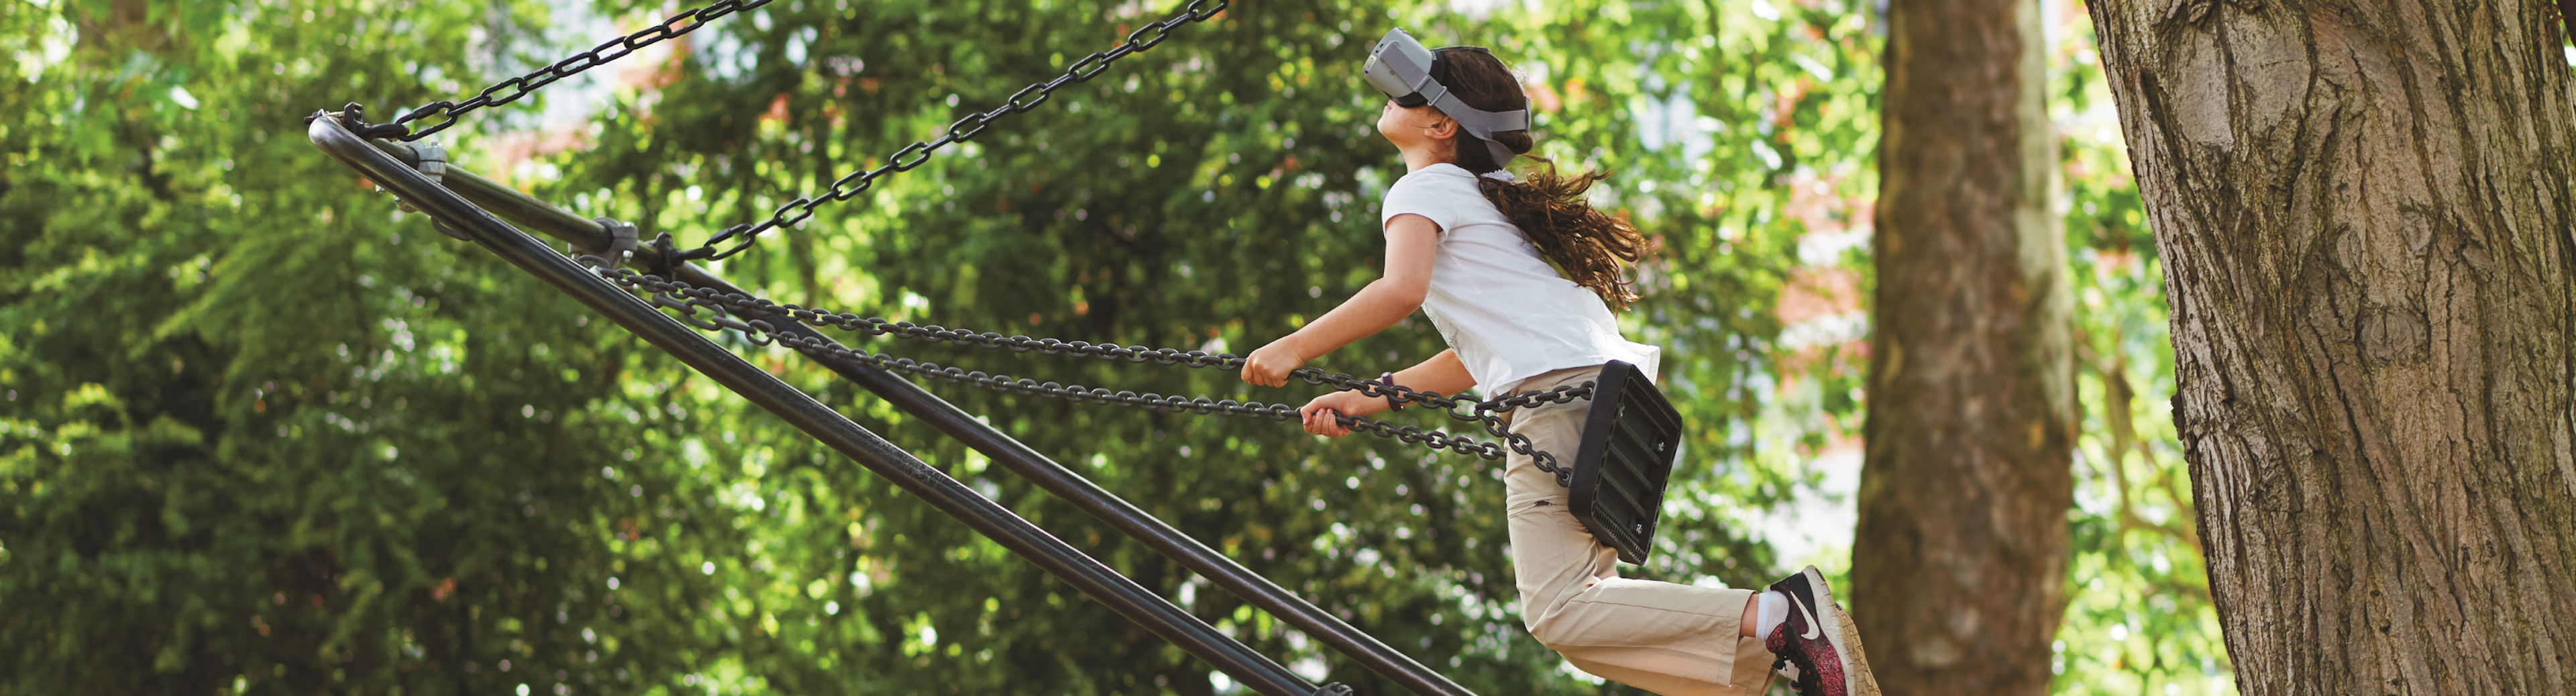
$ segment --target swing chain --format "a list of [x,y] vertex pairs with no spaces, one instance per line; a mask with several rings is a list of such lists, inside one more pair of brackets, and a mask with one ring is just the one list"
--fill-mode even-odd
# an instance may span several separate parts
[[848,200],[872,188],[880,177],[917,168],[936,150],[972,139],[996,121],[1031,109],[1045,102],[1055,90],[1070,84],[1089,81],[1122,57],[1145,51],[1162,42],[1173,28],[1210,19],[1230,5],[1230,0],[1193,0],[1187,6],[1162,19],[1145,24],[1112,49],[1084,56],[1048,82],[1032,83],[992,109],[971,114],[951,124],[940,138],[925,142],[917,141],[903,148],[874,169],[855,170],[832,182],[826,191],[792,200],[775,209],[771,218],[755,224],[738,224],[718,232],[699,248],[681,254],[682,260],[721,260],[751,248],[763,231],[794,225],[812,217],[814,208],[823,203]]
[[[781,311],[801,322],[874,335],[990,349],[1095,357],[1104,360],[1240,370],[1245,358],[1231,354],[1209,354],[1203,351],[1102,344],[952,329],[934,325],[922,325],[770,303],[762,299],[744,298],[746,304]],[[1415,403],[1435,408],[1457,420],[1481,423],[1489,433],[1508,442],[1511,451],[1532,457],[1539,470],[1555,475],[1561,484],[1571,485],[1572,471],[1559,467],[1555,455],[1535,449],[1524,436],[1509,431],[1501,415],[1541,405],[1589,399],[1596,384],[1591,382],[1481,401],[1473,401],[1308,367],[1293,370],[1288,377],[1341,390],[1356,391],[1367,397],[1389,399],[1391,404]]]
[[[1184,397],[1061,384],[975,371],[837,346],[825,340],[781,331],[772,319],[793,320],[794,305],[781,305],[737,294],[724,294],[623,269],[610,270],[609,259],[585,254],[575,259],[621,287],[647,295],[653,305],[678,310],[682,321],[703,330],[735,330],[758,345],[780,344],[807,353],[904,373],[1008,392],[1065,399],[1073,402],[1128,406],[1161,412],[1231,415],[1283,421],[1299,419],[1299,408],[1295,405]],[[1505,446],[1476,440],[1470,436],[1339,415],[1338,421],[1349,429],[1439,450],[1453,450],[1491,460],[1505,457]],[[710,313],[705,319],[698,315],[700,308]]]
[[[682,312],[684,321],[704,330],[736,330],[760,344],[776,343],[810,354],[1000,391],[1065,399],[1078,403],[1131,406],[1160,412],[1233,415],[1283,421],[1299,419],[1299,406],[1120,391],[1011,377],[836,346],[822,339],[784,332],[773,319],[876,335],[1050,355],[1067,354],[1134,363],[1182,364],[1191,367],[1239,369],[1244,359],[1235,355],[970,332],[805,308],[735,293],[723,293],[614,266],[607,258],[584,255],[576,259],[606,280],[651,297],[653,304]],[[1506,450],[1532,457],[1535,465],[1570,487],[1572,472],[1549,453],[1535,449],[1526,436],[1511,432],[1499,414],[1523,408],[1588,399],[1595,385],[1590,382],[1484,401],[1473,401],[1302,367],[1290,375],[1314,384],[1361,391],[1363,395],[1434,406],[1457,420],[1478,422],[1505,443],[1481,442],[1464,435],[1336,414],[1337,422],[1354,432],[1364,432],[1435,450],[1451,450],[1491,460],[1504,459]],[[697,318],[699,308],[710,310],[710,319]],[[1462,414],[1459,405],[1473,406]]]
[[[607,42],[521,76],[511,78],[487,87],[475,96],[462,102],[438,101],[411,110],[390,123],[371,127],[362,137],[392,137],[407,141],[414,141],[450,127],[464,114],[483,107],[508,104],[556,81],[622,58],[645,47],[692,32],[709,22],[727,15],[762,7],[773,0],[720,0],[706,6],[683,11],[659,24]],[[445,115],[444,120],[415,132],[407,132],[404,124],[436,115]]]

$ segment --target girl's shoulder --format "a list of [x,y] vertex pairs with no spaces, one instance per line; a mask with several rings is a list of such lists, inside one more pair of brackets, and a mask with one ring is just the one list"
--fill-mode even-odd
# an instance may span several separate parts
[[1390,220],[1401,214],[1419,214],[1438,224],[1444,233],[1464,225],[1508,222],[1482,193],[1475,175],[1453,164],[1442,163],[1428,166],[1408,173],[1393,184],[1386,193],[1381,210],[1381,220]]
[[1389,188],[1390,196],[1402,194],[1433,195],[1467,193],[1475,194],[1481,198],[1475,183],[1475,176],[1457,165],[1446,163],[1438,163],[1410,172],[1396,180]]
[[1440,175],[1464,177],[1473,177],[1472,173],[1457,164],[1449,162],[1439,162],[1427,166],[1415,173],[1426,173],[1435,172]]
[[1429,181],[1449,179],[1457,179],[1472,182],[1474,175],[1456,164],[1443,162],[1432,164],[1406,174],[1398,179],[1399,184],[1409,180],[1422,181]]

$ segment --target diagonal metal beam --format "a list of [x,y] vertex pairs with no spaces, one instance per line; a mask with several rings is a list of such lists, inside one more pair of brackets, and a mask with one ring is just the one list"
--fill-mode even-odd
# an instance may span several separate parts
[[1320,688],[1016,515],[614,285],[602,279],[352,134],[334,115],[318,112],[309,125],[308,137],[321,149],[517,266],[569,295],[690,366],[1068,583],[1266,696],[1307,696],[1348,693],[1348,688],[1334,683]]
[[[925,420],[939,430],[1205,578],[1376,673],[1421,696],[1476,696],[1470,691],[1247,568],[903,377],[873,366],[841,360],[826,352],[807,352],[808,356],[914,417]],[[449,164],[442,184],[469,201],[502,218],[584,249],[604,248],[610,234],[598,222]],[[671,270],[677,280],[721,292],[753,295],[694,263],[682,263]],[[813,327],[793,322],[772,322],[786,331],[824,342],[827,351],[842,345]],[[376,140],[376,147],[411,164],[412,146]]]

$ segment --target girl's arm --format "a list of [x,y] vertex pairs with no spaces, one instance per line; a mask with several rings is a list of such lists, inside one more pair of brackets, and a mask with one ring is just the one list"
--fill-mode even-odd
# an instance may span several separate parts
[[[1300,409],[1301,419],[1307,432],[1330,437],[1340,437],[1349,433],[1328,411],[1358,417],[1386,411],[1389,407],[1386,397],[1367,397],[1356,391],[1338,391],[1317,397]],[[1394,374],[1394,383],[1414,390],[1453,395],[1473,387],[1475,382],[1451,349],[1443,352],[1417,365]]]
[[1254,351],[1247,357],[1241,376],[1246,382],[1271,387],[1283,386],[1289,373],[1305,362],[1391,326],[1417,310],[1426,295],[1437,247],[1438,225],[1421,215],[1405,214],[1388,221],[1384,230],[1387,241],[1385,274],[1334,309],[1295,332]]

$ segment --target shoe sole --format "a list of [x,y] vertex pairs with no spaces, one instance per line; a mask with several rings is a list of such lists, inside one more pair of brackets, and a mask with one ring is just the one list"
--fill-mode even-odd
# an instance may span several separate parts
[[1861,655],[1857,632],[1848,614],[1833,597],[1830,586],[1814,566],[1807,566],[1800,573],[1806,576],[1817,605],[1824,613],[1815,619],[1824,625],[1819,627],[1840,661],[1845,684],[1852,696],[1879,696],[1880,692],[1873,675],[1869,673],[1865,657]]
[[1833,613],[1838,614],[1843,630],[1840,635],[1846,640],[1835,643],[1838,653],[1845,658],[1845,680],[1852,696],[1881,696],[1882,692],[1869,666],[1856,623],[1851,620],[1842,606],[1837,603],[1831,605]]

